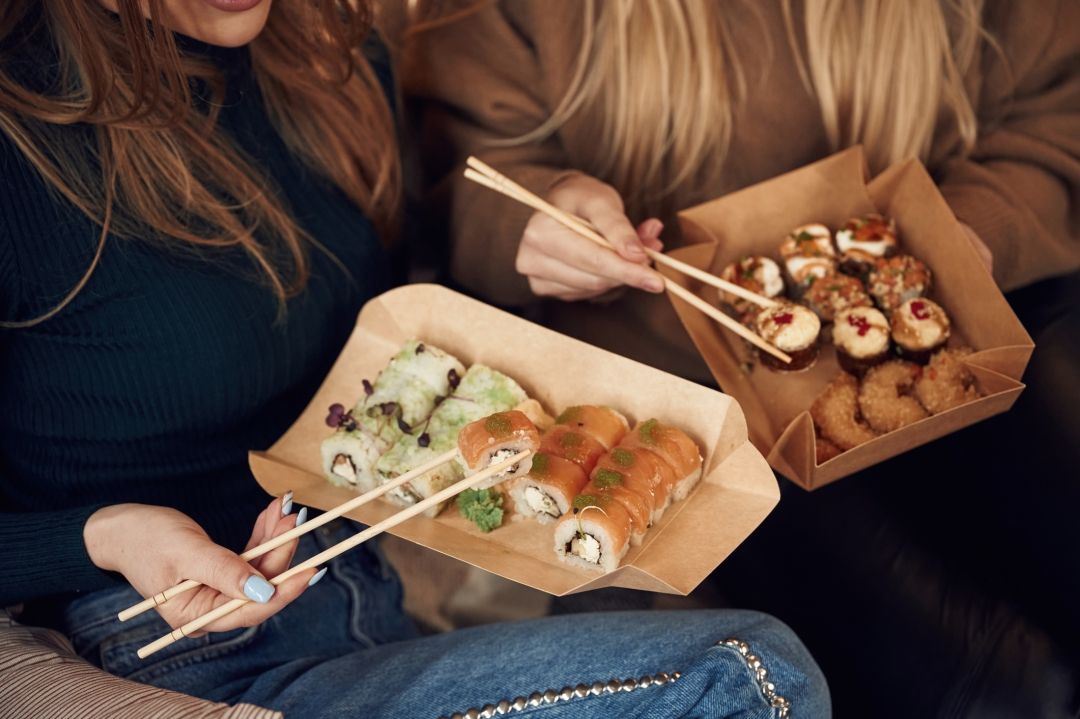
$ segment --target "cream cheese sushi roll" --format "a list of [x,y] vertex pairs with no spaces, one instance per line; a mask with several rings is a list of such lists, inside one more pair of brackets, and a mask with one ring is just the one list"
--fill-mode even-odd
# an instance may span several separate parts
[[621,504],[610,497],[583,494],[575,499],[572,513],[565,514],[555,527],[554,536],[554,550],[558,558],[565,563],[594,571],[609,572],[616,569],[629,548],[631,528],[631,518]]
[[480,489],[490,487],[503,481],[528,474],[532,463],[532,453],[536,452],[540,444],[540,432],[521,411],[510,410],[505,412],[498,412],[468,424],[459,432],[457,442],[460,461],[464,468],[466,476],[470,476],[491,466],[505,461],[524,450],[530,452],[529,456],[476,486]]
[[542,451],[533,456],[529,473],[511,487],[510,493],[514,501],[514,510],[518,515],[545,523],[554,521],[571,510],[573,502],[588,481],[588,476],[578,464],[557,455]]
[[467,369],[456,357],[433,345],[416,340],[410,340],[399,351],[391,361],[391,366],[400,364],[407,373],[431,387],[438,395],[445,396],[450,393],[450,385],[457,382],[452,377],[462,378]]

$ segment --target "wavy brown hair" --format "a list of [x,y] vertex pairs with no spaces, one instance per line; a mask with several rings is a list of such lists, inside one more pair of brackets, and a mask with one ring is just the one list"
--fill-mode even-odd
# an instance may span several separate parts
[[[305,287],[309,272],[307,246],[316,244],[265,188],[273,184],[216,126],[226,79],[209,60],[180,52],[173,33],[162,28],[162,0],[149,0],[149,21],[137,0],[119,0],[114,14],[92,0],[5,0],[0,10],[0,128],[52,187],[101,229],[95,254],[83,277],[56,306],[34,319],[0,324],[9,327],[29,326],[48,319],[68,304],[85,285],[99,261],[107,237],[159,237],[180,248],[241,248],[282,303]],[[265,29],[249,46],[252,65],[268,114],[289,148],[317,173],[331,181],[372,220],[385,237],[393,231],[400,193],[400,171],[392,116],[379,83],[361,48],[372,22],[371,0],[274,0]],[[12,61],[45,44],[59,65],[47,83],[28,83],[16,75]],[[77,124],[91,127],[94,141],[89,147],[71,141],[69,126]]]

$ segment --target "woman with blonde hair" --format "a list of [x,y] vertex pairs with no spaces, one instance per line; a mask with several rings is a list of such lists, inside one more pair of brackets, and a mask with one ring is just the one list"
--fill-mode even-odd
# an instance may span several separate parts
[[[1012,413],[810,495],[786,486],[780,508],[718,571],[717,584],[728,598],[777,613],[805,637],[839,692],[837,705],[853,716],[930,716],[1015,702],[1020,716],[1055,716],[1057,701],[1075,702],[1080,660],[1063,669],[1059,657],[1080,645],[1080,571],[1074,551],[1046,551],[1080,543],[1071,515],[1080,500],[1075,348],[1080,229],[1080,3],[1070,0],[1024,3],[990,0],[464,0],[419,5],[421,12],[407,49],[404,80],[427,167],[428,208],[450,229],[452,279],[484,299],[523,309],[560,331],[690,378],[713,383],[641,249],[679,245],[676,211],[797,168],[854,145],[862,145],[872,173],[909,158],[921,158],[1003,290],[1050,282],[1060,297],[1032,296],[1038,327],[1053,323],[1028,372],[1036,378]],[[464,158],[472,153],[557,206],[589,219],[617,248],[617,254],[598,248],[560,225],[462,177]],[[775,577],[794,579],[810,593],[774,591]]]
[[[752,611],[560,618],[420,638],[401,608],[401,582],[373,543],[274,587],[268,580],[288,568],[295,552],[310,556],[356,531],[346,524],[327,525],[248,564],[236,553],[300,525],[308,515],[287,494],[268,503],[247,469],[247,450],[270,445],[308,402],[346,340],[361,304],[387,286],[401,185],[389,73],[380,42],[370,34],[371,3],[352,0],[7,0],[0,10],[0,517],[0,607],[23,604],[21,620],[60,628],[83,658],[115,675],[217,701],[258,703],[291,717],[491,715],[495,711],[564,716],[772,716],[793,710],[805,716],[829,715],[828,691],[815,664],[789,629]],[[234,597],[252,601],[232,614],[141,662],[135,649]],[[116,612],[187,577],[204,585],[122,625]],[[20,702],[59,674],[42,665],[5,694],[4,716],[25,715]],[[80,684],[65,691],[73,705],[50,708],[56,716],[101,715],[100,701],[116,701]]]

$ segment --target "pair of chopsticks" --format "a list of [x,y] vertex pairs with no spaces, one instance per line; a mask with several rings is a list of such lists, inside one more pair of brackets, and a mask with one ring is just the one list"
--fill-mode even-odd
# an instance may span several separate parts
[[[470,156],[467,160],[466,178],[525,204],[547,215],[561,224],[602,247],[614,251],[613,245],[585,220],[558,208],[508,178],[477,158]],[[791,357],[775,347],[741,324],[669,278],[664,277],[665,289],[755,346],[786,363],[790,363]],[[665,265],[695,279],[764,307],[776,306],[776,302],[723,279],[649,248],[644,248],[648,257],[657,263]]]
[[[269,580],[271,584],[277,586],[300,573],[318,566],[419,514],[443,502],[526,459],[532,452],[525,450],[462,480],[331,547]],[[346,502],[271,540],[240,555],[242,559],[249,560],[262,555],[355,509],[420,475],[452,460],[456,455],[456,450],[451,450],[377,488]],[[140,658],[145,658],[219,619],[251,601],[246,599],[233,599],[139,649],[137,653]],[[122,611],[118,616],[123,621],[161,604],[170,598],[199,586],[200,582],[188,580]]]

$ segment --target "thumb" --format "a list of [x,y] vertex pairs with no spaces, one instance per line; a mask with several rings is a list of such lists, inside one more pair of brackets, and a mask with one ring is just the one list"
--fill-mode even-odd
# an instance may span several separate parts
[[201,539],[198,546],[187,552],[182,570],[184,575],[218,591],[231,598],[243,598],[265,605],[275,594],[275,587],[255,569],[236,554],[206,539]]

